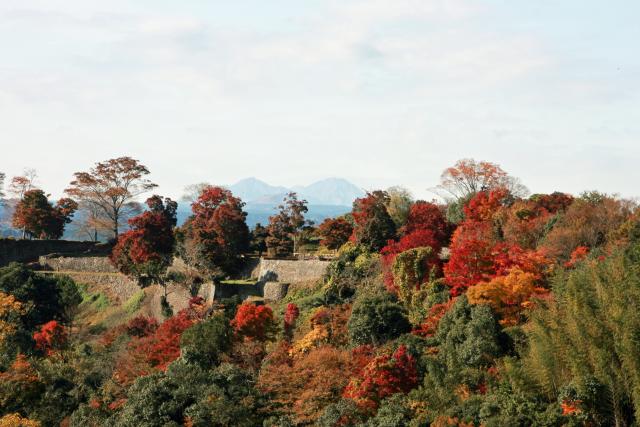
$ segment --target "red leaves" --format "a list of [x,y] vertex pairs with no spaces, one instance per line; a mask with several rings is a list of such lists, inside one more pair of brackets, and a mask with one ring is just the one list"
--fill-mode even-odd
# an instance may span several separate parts
[[264,340],[270,337],[274,331],[275,325],[272,309],[263,305],[259,306],[249,303],[244,303],[239,306],[234,318],[230,323],[237,335],[245,337],[249,339]]
[[338,249],[345,243],[348,241],[353,232],[353,226],[345,218],[327,218],[318,226],[318,233],[322,238],[321,244],[329,249]]
[[238,198],[233,196],[230,191],[219,187],[207,187],[192,205],[193,216],[183,227],[185,238],[185,259],[190,263],[205,270],[220,269],[225,272],[231,271],[236,267],[238,255],[249,248],[249,231],[245,221],[246,213],[242,210],[244,203]]
[[438,325],[440,320],[453,305],[457,299],[451,298],[448,302],[444,303],[436,304],[431,307],[427,316],[424,320],[421,325],[412,331],[413,334],[424,337],[433,337],[437,331]]
[[364,367],[358,377],[351,380],[343,392],[343,397],[353,399],[362,407],[366,409],[375,410],[382,399],[396,393],[407,393],[417,385],[418,379],[415,358],[407,353],[406,346],[401,346],[391,355],[387,354],[375,357]]
[[560,404],[562,411],[562,416],[571,416],[579,414],[582,412],[581,406],[582,402],[581,400],[574,400],[564,399]]
[[509,191],[503,188],[500,188],[489,192],[483,191],[475,195],[464,208],[465,218],[465,222],[476,221],[480,222],[490,220],[493,216],[504,204],[505,199],[509,196]]
[[463,293],[466,288],[491,277],[496,273],[492,254],[493,240],[491,236],[491,224],[475,222],[471,224],[463,223],[455,232],[452,238],[452,243],[450,247],[450,259],[444,267],[445,279],[447,283],[451,288],[451,294],[455,296]]
[[38,188],[24,192],[21,200],[17,205],[13,217],[13,226],[20,229],[23,229],[32,236],[38,238],[59,239],[62,235],[64,231],[64,226],[71,221],[71,217],[78,207],[77,203],[70,199],[61,199],[55,207],[50,204],[44,192]]
[[286,308],[284,316],[284,324],[285,334],[290,337],[295,326],[296,321],[299,316],[299,310],[296,304],[289,303]]
[[564,264],[566,268],[573,268],[579,262],[586,258],[589,252],[589,248],[585,246],[579,246],[571,253],[570,260]]
[[137,377],[146,375],[155,370],[166,370],[167,366],[180,356],[180,340],[183,332],[194,324],[199,318],[193,310],[184,309],[158,326],[157,322],[153,319],[140,316],[131,320],[126,327],[127,333],[133,338],[129,343],[127,352],[119,360],[114,375],[114,379],[123,385],[130,385]]
[[140,338],[148,336],[152,334],[157,330],[159,326],[157,321],[153,318],[143,316],[139,316],[130,320],[126,327],[127,335]]
[[173,208],[174,202],[166,198],[166,210],[159,196],[154,196],[147,201],[152,210],[143,213],[129,220],[132,229],[120,235],[117,244],[112,250],[111,259],[115,266],[124,274],[138,276],[147,275],[155,278],[164,273],[171,261],[175,241],[173,230],[175,219]]
[[436,205],[432,203],[422,201],[418,201],[412,205],[405,225],[401,231],[405,236],[417,231],[430,231],[433,237],[438,243],[438,247],[446,246],[445,245],[449,235],[449,225],[440,208]]
[[67,342],[67,332],[65,328],[53,319],[42,326],[39,332],[34,333],[33,338],[36,344],[36,349],[44,352],[48,356],[54,354],[65,347]]
[[468,287],[483,281],[488,281],[498,276],[506,275],[512,268],[517,267],[522,271],[534,274],[536,278],[540,278],[544,269],[549,262],[542,252],[522,249],[519,245],[501,242],[494,229],[493,219],[502,206],[503,201],[507,193],[503,190],[497,190],[489,193],[479,193],[465,208],[466,219],[458,228],[453,235],[450,249],[450,258],[444,269],[446,282],[451,288],[451,295],[456,296],[464,292]]
[[193,325],[194,321],[187,310],[182,310],[176,315],[168,319],[159,326],[156,332],[152,335],[141,339],[135,346],[139,352],[144,352],[147,356],[147,361],[154,367],[160,370],[165,370],[168,365],[180,356],[180,337],[184,331]]

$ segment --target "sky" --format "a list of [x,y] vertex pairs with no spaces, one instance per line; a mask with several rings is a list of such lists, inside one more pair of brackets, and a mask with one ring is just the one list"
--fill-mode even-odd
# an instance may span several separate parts
[[10,177],[29,167],[38,170],[41,187],[57,198],[77,171],[88,170],[95,162],[125,155],[134,157],[147,166],[162,195],[179,197],[184,186],[200,181],[226,185],[252,175],[275,185],[304,185],[326,177],[343,177],[368,190],[402,184],[418,197],[429,199],[443,169],[464,157],[496,162],[535,192],[599,190],[628,197],[640,196],[640,54],[640,2],[580,0],[179,0],[0,0],[0,169]]

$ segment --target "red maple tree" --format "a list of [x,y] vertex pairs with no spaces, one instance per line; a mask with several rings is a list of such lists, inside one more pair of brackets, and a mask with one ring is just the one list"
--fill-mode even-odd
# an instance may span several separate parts
[[55,320],[52,320],[43,325],[39,331],[34,333],[33,337],[36,349],[44,352],[48,356],[52,355],[61,350],[67,345],[68,335],[65,327]]
[[343,392],[343,397],[353,399],[361,407],[366,410],[375,410],[379,405],[380,401],[386,397],[396,393],[407,393],[417,385],[418,377],[415,358],[408,353],[406,347],[402,345],[392,354],[385,354],[374,358],[365,366],[357,377],[351,380]]
[[176,223],[176,214],[177,204],[170,199],[163,200],[158,196],[153,196],[146,201],[149,210],[129,220],[131,229],[120,235],[117,244],[112,250],[111,259],[113,263],[122,273],[140,278],[146,276],[157,281],[165,272],[167,268],[172,262],[175,239],[173,229]]
[[232,272],[238,267],[241,254],[249,249],[249,230],[246,223],[246,214],[243,210],[244,203],[229,191],[220,187],[207,187],[192,205],[193,216],[183,226],[181,230],[181,255],[187,263],[206,271],[228,273]]
[[274,332],[275,324],[273,313],[270,307],[262,305],[258,306],[251,303],[244,303],[239,306],[234,318],[230,323],[237,335],[245,338],[259,340],[261,341],[271,337]]
[[322,237],[321,244],[329,249],[338,249],[345,243],[348,241],[353,232],[353,227],[350,222],[343,218],[327,218],[318,226],[318,234]]

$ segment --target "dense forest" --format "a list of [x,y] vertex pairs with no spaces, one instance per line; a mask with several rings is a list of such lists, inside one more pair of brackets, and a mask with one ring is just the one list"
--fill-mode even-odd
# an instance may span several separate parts
[[[157,188],[149,179],[149,170],[135,159],[124,157],[99,163],[87,171],[75,173],[63,198],[53,204],[28,175],[11,179],[7,190],[14,197],[13,226],[27,239],[59,239],[76,212],[81,212],[89,235],[110,235],[112,265],[143,287],[164,286],[161,319],[141,315],[133,302],[113,309],[109,322],[104,320],[109,300],[66,276],[45,274],[27,264],[13,263],[0,269],[0,426],[523,426],[634,426],[640,421],[640,212],[634,202],[600,192],[531,194],[521,182],[493,163],[465,159],[445,170],[435,190],[437,201],[414,200],[402,187],[373,191],[354,201],[351,213],[315,225],[305,219],[306,203],[291,192],[266,225],[248,229],[243,201],[222,186],[196,187],[188,221],[176,226],[177,202],[151,193]],[[166,300],[166,285],[174,282],[195,290],[203,281],[235,280],[249,258],[264,255],[289,259],[303,252],[332,259],[322,280],[292,288],[281,301],[243,301],[237,297],[209,302],[195,295],[184,310],[175,310]],[[170,268],[177,258],[187,266],[187,274]]]

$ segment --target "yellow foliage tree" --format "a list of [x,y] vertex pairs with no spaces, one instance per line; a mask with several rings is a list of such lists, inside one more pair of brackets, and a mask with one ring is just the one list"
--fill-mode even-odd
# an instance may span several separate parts
[[15,413],[14,414],[10,414],[3,416],[0,420],[0,427],[40,427],[41,424],[39,422],[27,419],[22,417],[19,414]]
[[511,270],[506,276],[497,277],[487,282],[483,282],[470,287],[466,293],[469,303],[474,304],[488,304],[500,318],[500,323],[504,326],[510,326],[518,324],[522,319],[521,315],[523,310],[532,306],[532,299],[536,297],[540,297],[548,293],[548,289],[538,286],[535,275],[516,268]]
[[14,316],[23,314],[25,310],[22,303],[15,299],[14,295],[7,294],[0,292],[0,346],[15,332],[16,328],[15,324],[11,321],[11,317]]

